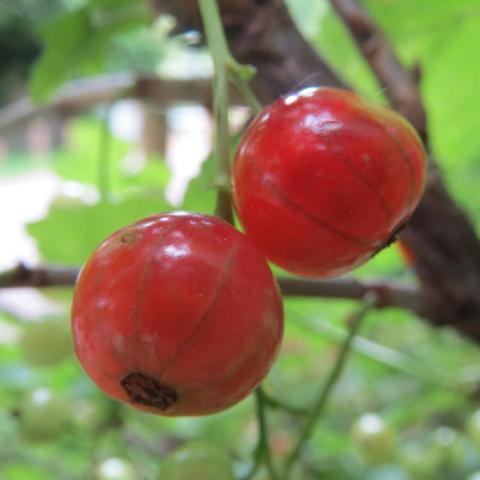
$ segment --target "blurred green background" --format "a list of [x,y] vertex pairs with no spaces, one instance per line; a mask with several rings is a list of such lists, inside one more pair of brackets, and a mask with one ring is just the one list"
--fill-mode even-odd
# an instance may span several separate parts
[[[14,132],[0,129],[0,224],[2,231],[2,269],[24,260],[9,232],[13,217],[23,219],[31,260],[79,267],[99,242],[112,231],[144,216],[177,208],[212,213],[215,193],[209,186],[214,178],[214,160],[211,156],[199,167],[209,150],[211,130],[207,112],[201,105],[173,103],[161,108],[129,103],[126,111],[113,112],[122,100],[71,113],[61,123],[61,141],[41,143],[49,121],[17,125]],[[71,352],[68,321],[72,289],[51,289],[14,296],[19,292],[0,291],[0,479],[169,479],[159,473],[166,455],[178,446],[191,441],[203,441],[228,453],[238,476],[246,472],[256,441],[257,431],[252,398],[225,412],[203,418],[163,418],[142,414],[106,398],[83,373]],[[480,351],[477,346],[448,329],[433,329],[407,312],[391,309],[371,313],[354,345],[353,356],[303,457],[305,470],[291,477],[331,480],[466,480],[480,468],[480,414],[476,414],[480,376]],[[191,47],[191,38],[168,38],[173,19],[163,18],[153,24],[142,5],[122,0],[0,0],[0,119],[8,106],[27,93],[40,102],[52,102],[67,79],[125,72],[160,75],[164,78],[206,78],[212,71],[204,50]],[[370,0],[363,2],[388,35],[408,68],[420,67],[422,91],[427,108],[432,146],[453,195],[479,227],[480,223],[480,97],[477,89],[480,84],[480,0]],[[345,335],[345,319],[357,306],[356,302],[315,299],[285,299],[286,333],[281,354],[264,384],[265,392],[294,406],[305,407],[313,401]],[[325,0],[288,0],[290,10],[303,34],[362,94],[374,101],[384,102],[383,93],[337,18]],[[416,280],[395,244],[353,273],[355,277]],[[270,442],[275,460],[286,458],[302,416],[269,410]],[[145,125],[145,117],[121,130],[130,111],[145,115],[145,107],[163,129],[167,145],[145,150],[138,124]],[[365,440],[372,422],[354,423],[368,411],[381,417],[386,426],[378,440]],[[242,110],[231,111],[234,124],[242,121]],[[22,206],[7,195],[21,191]],[[180,184],[193,176],[185,195]],[[172,178],[181,178],[179,188],[172,190]],[[102,467],[103,460],[120,459]],[[23,309],[25,302],[39,307]]]

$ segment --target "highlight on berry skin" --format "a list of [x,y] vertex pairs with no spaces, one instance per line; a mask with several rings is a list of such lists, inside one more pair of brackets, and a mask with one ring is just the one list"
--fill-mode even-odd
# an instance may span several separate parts
[[75,291],[72,314],[73,335],[76,354],[86,372],[105,393],[140,410],[165,416],[202,415],[217,412],[232,406],[247,396],[266,376],[278,352],[283,334],[283,305],[276,282],[264,257],[246,236],[219,218],[198,214],[178,212],[145,218],[110,235],[92,254],[82,270]]
[[343,274],[362,264],[395,239],[397,233],[403,228],[418,204],[424,189],[426,174],[426,155],[420,139],[411,125],[402,117],[389,109],[371,104],[352,92],[343,89],[310,87],[281,98],[264,109],[248,127],[238,146],[234,160],[232,184],[235,206],[246,233],[270,261],[292,273],[313,277],[330,277]]

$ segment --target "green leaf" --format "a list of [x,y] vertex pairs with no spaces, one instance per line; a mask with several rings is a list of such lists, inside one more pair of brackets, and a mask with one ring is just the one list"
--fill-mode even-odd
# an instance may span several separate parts
[[463,23],[469,18],[478,17],[480,5],[479,0],[424,0],[420,2],[416,0],[390,0],[386,2],[380,2],[376,0],[366,0],[365,5],[369,12],[380,25],[394,45],[404,62],[408,65],[418,61],[422,62],[431,57],[436,57],[450,42],[456,31],[462,28]]
[[82,64],[86,59],[85,53],[88,48],[89,39],[94,33],[89,21],[89,13],[87,8],[83,8],[76,11],[65,13],[51,21],[45,28],[43,32],[44,51],[34,66],[29,86],[30,92],[34,100],[41,102],[47,101],[52,94],[62,85],[77,68],[81,68]]
[[[99,170],[100,154],[104,153],[101,149],[101,137],[104,133],[102,122],[84,118],[80,118],[73,121],[69,127],[68,141],[62,149],[55,153],[53,167],[56,173],[64,179],[77,181],[96,186],[99,182]],[[129,148],[128,144],[108,134],[107,140],[108,144],[107,152],[109,165],[110,187],[113,192],[117,192],[122,181],[122,175],[121,162],[127,153]]]
[[[379,86],[368,65],[358,50],[348,31],[333,10],[328,1],[324,0],[313,2],[306,0],[289,0],[288,5],[298,27],[325,60],[348,82],[355,88],[375,101],[382,101],[382,93]],[[315,77],[306,79],[307,81],[315,81]],[[300,84],[297,88],[301,88]]]
[[464,22],[462,28],[452,35],[448,44],[442,51],[440,56],[433,58],[426,64],[423,88],[425,98],[430,116],[430,127],[432,131],[435,149],[443,157],[451,157],[452,166],[457,165],[458,157],[469,158],[480,155],[480,139],[477,134],[480,121],[480,111],[478,107],[478,86],[480,82],[480,65],[478,61],[478,46],[480,42],[480,15]]
[[[183,210],[198,212],[212,215],[215,209],[217,180],[216,176],[218,167],[214,150],[203,163],[199,175],[190,181],[182,205]],[[233,158],[238,144],[242,135],[242,131],[232,135],[230,146],[230,157]]]
[[118,229],[144,217],[157,213],[171,210],[170,206],[158,195],[137,194],[128,198],[115,203],[101,202],[93,206],[84,206],[64,208],[60,207],[53,208],[45,219],[28,225],[27,229],[29,233],[36,241],[43,260],[71,265],[81,265],[102,240]]
[[62,84],[74,75],[85,73],[92,73],[101,71],[105,55],[112,38],[116,35],[146,24],[148,16],[144,7],[140,4],[133,6],[125,0],[114,2],[110,0],[96,0],[87,5],[72,11],[67,11],[56,17],[47,24],[43,30],[42,35],[44,50],[34,66],[30,80],[29,88],[32,98],[38,102],[47,102]]
[[212,185],[214,181],[214,177],[216,170],[216,159],[212,153],[205,161],[202,166],[200,174],[189,182],[188,186],[182,205],[183,210],[197,212],[208,214],[213,214],[215,208],[216,192]]
[[24,480],[28,478],[32,479],[34,478],[37,480],[49,480],[51,477],[51,472],[44,471],[40,467],[33,465],[26,465],[20,462],[23,460],[21,459],[16,461],[19,463],[12,462],[5,465],[0,472],[2,477],[7,480]]
[[164,192],[170,180],[171,172],[162,157],[152,155],[145,159],[135,160],[135,152],[132,146],[108,133],[105,141],[109,143],[106,148],[101,148],[101,136],[105,134],[102,122],[88,118],[79,118],[71,123],[69,127],[68,143],[61,150],[54,153],[52,166],[55,172],[66,180],[72,180],[86,184],[97,186],[99,182],[99,163],[106,160],[101,155],[107,155],[109,183],[110,193],[123,193],[134,189],[145,188],[159,192]]
[[163,192],[167,187],[171,178],[171,172],[164,159],[154,155],[152,155],[145,160],[145,165],[140,171],[128,171],[125,167],[123,170],[123,174],[121,180],[121,185],[126,187],[135,188],[145,188],[149,190],[161,191]]

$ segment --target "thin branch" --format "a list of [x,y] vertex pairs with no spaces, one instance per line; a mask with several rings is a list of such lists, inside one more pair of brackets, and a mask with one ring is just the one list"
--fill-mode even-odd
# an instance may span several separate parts
[[5,288],[11,288],[34,287],[40,288],[47,287],[65,287],[74,286],[79,273],[79,269],[74,268],[51,266],[29,267],[21,262],[17,267],[0,273],[0,289]]
[[322,281],[292,278],[283,278],[277,278],[281,290],[284,295],[294,297],[316,297],[361,300],[369,292],[374,292],[377,297],[376,308],[391,307],[397,307],[409,310],[417,314],[420,312],[422,300],[420,291],[417,287],[385,280],[381,281],[362,281],[350,278],[337,279]]
[[350,329],[345,341],[341,347],[333,367],[313,407],[309,413],[295,445],[287,459],[283,478],[288,479],[290,471],[293,465],[297,460],[305,443],[308,439],[319,419],[343,371],[357,333],[359,330],[363,320],[371,309],[376,305],[377,299],[375,293],[368,293],[365,297],[362,307],[349,318]]
[[419,88],[418,72],[409,71],[403,66],[385,35],[357,0],[329,0],[347,27],[383,88],[393,107],[410,121],[418,131],[424,143],[428,145],[428,139],[426,119],[426,115]]
[[[428,365],[422,364],[416,359],[357,334],[353,342],[352,349],[357,353],[387,367],[401,372],[429,385],[458,392],[462,391],[468,393],[478,384],[478,378],[462,378],[458,371],[453,375],[439,369],[434,369]],[[343,344],[348,334],[346,330],[327,322],[312,322],[311,318],[304,317],[293,310],[287,310],[287,317],[310,334],[318,335],[330,342],[337,345]]]
[[[480,309],[480,243],[474,226],[464,211],[454,200],[448,191],[435,160],[429,151],[429,169],[427,185],[423,198],[400,237],[409,247],[417,260],[415,269],[420,283],[422,294],[422,316],[435,326],[448,325],[480,343],[480,328],[478,320]],[[428,150],[427,124],[425,111],[419,89],[419,72],[412,72],[403,67],[387,38],[362,6],[359,0],[331,0],[332,5],[343,20],[385,91],[393,106],[408,119],[418,131]]]
[[[349,278],[323,281],[281,277],[277,279],[281,290],[285,296],[298,297],[315,297],[360,300],[369,292],[374,292],[378,298],[375,307],[379,308],[388,307],[396,307],[406,309],[418,313],[420,309],[421,299],[420,292],[416,287],[385,281],[361,281]],[[59,266],[41,266],[33,267],[20,263],[17,267],[0,273],[0,288],[10,288],[33,287],[37,288],[70,286],[74,285],[79,272],[79,268]]]
[[246,103],[251,109],[254,115],[259,114],[263,108],[261,103],[251,89],[248,83],[242,76],[232,75],[231,78],[233,84],[234,84]]
[[255,461],[250,471],[243,480],[249,480],[254,477],[255,474],[258,470],[262,463],[265,463],[271,480],[278,480],[278,476],[274,467],[270,452],[268,428],[266,419],[265,408],[267,404],[267,400],[261,386],[260,386],[255,390],[256,410],[257,421],[259,430],[258,442],[254,453]]
[[308,409],[303,407],[299,407],[288,404],[279,399],[269,395],[265,392],[263,392],[263,398],[266,405],[270,408],[274,410],[282,410],[292,415],[304,415],[308,413]]

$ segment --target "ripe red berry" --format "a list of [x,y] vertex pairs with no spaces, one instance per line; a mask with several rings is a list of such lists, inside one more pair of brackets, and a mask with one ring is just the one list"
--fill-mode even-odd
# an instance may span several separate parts
[[75,350],[82,366],[99,387],[111,396],[126,402],[139,409],[162,415],[201,415],[223,410],[244,398],[266,375],[277,353],[283,332],[283,313],[281,299],[273,276],[264,258],[245,236],[226,223],[216,218],[197,214],[178,213],[148,217],[109,236],[93,253],[80,274],[74,297],[72,317]]
[[291,272],[302,275],[324,277],[339,275],[361,264],[389,243],[413,212],[422,194],[425,181],[425,153],[418,136],[406,120],[390,110],[370,104],[351,92],[332,88],[309,88],[282,98],[266,108],[249,126],[239,145],[234,162],[233,188],[236,208],[247,234],[271,261]]

